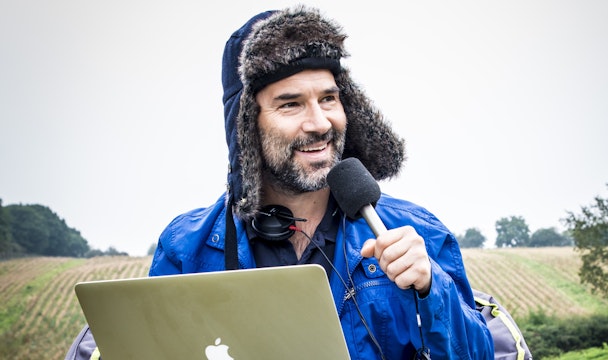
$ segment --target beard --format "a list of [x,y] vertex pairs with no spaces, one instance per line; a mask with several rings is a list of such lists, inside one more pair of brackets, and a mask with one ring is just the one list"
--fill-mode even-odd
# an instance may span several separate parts
[[[291,193],[313,192],[328,187],[326,177],[331,168],[340,161],[344,148],[346,130],[337,131],[332,128],[326,133],[301,137],[291,140],[284,137],[276,131],[264,132],[260,134],[262,146],[264,171],[268,176],[272,187]],[[305,164],[295,161],[295,151],[311,144],[320,142],[330,142],[332,154],[327,159]]]

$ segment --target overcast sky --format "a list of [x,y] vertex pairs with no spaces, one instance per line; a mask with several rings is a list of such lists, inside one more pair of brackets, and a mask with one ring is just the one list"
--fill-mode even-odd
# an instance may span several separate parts
[[[224,192],[228,155],[224,136],[220,78],[222,49],[230,34],[256,13],[294,3],[289,1],[209,1],[89,0],[0,0],[0,197],[4,204],[41,204],[49,207],[86,238],[92,247],[104,250],[111,246],[134,255],[144,255],[170,221],[180,213],[213,203]],[[406,141],[409,158],[400,177],[380,184],[384,192],[419,203],[434,213],[457,235],[475,226],[494,244],[494,225],[497,219],[514,215],[524,217],[532,231],[551,226],[563,230],[562,218],[608,192],[608,1],[517,0],[513,1],[412,1],[398,2],[311,1],[340,23],[349,35],[346,45],[352,56],[344,63]]]

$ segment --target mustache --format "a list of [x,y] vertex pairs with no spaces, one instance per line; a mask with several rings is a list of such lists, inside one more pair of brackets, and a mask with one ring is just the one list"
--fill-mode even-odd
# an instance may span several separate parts
[[291,147],[292,151],[294,149],[300,148],[319,142],[327,142],[336,140],[336,132],[331,128],[329,131],[323,134],[318,133],[296,139],[292,142]]

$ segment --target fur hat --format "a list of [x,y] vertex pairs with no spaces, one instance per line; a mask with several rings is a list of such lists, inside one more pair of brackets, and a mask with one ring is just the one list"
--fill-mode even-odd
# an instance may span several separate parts
[[349,70],[340,64],[340,59],[349,56],[344,46],[345,35],[340,25],[322,15],[318,9],[300,5],[279,11],[269,11],[256,15],[232,35],[226,45],[223,61],[223,76],[226,137],[229,148],[230,169],[228,176],[227,203],[234,205],[235,214],[242,219],[249,219],[256,215],[261,205],[262,168],[261,149],[257,120],[259,108],[255,100],[255,93],[267,85],[306,69],[329,69],[334,74],[347,120],[347,129],[343,158],[357,157],[377,180],[387,179],[398,174],[405,159],[404,141],[393,132],[389,124],[360,88],[351,78]]

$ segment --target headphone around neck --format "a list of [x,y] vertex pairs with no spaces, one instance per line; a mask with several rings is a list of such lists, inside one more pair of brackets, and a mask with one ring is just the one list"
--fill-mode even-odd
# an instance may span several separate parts
[[306,219],[294,217],[290,209],[280,205],[267,205],[262,208],[259,213],[251,222],[252,228],[257,235],[266,240],[275,241],[280,241],[285,240],[292,236],[296,230],[295,221],[307,221]]

